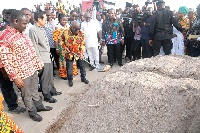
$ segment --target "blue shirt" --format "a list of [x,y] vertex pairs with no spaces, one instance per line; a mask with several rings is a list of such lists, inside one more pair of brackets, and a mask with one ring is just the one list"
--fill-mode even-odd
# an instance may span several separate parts
[[44,29],[46,33],[46,37],[47,36],[50,48],[56,48],[54,44],[53,37],[53,30],[49,27],[45,26]]

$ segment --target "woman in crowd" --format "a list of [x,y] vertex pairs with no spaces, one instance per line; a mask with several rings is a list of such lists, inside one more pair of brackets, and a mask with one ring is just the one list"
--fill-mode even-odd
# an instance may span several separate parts
[[[183,42],[184,40],[185,42],[186,35],[188,31],[190,28],[190,21],[186,16],[188,13],[188,8],[184,6],[181,6],[178,11],[178,20],[183,29],[184,29],[182,33],[184,38]],[[189,51],[186,45],[184,49],[185,52],[184,53],[188,55]]]

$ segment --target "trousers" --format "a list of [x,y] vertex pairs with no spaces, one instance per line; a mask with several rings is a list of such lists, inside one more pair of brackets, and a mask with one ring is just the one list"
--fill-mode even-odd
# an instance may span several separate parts
[[91,65],[95,66],[99,66],[99,51],[98,47],[91,47],[87,48],[87,51]]

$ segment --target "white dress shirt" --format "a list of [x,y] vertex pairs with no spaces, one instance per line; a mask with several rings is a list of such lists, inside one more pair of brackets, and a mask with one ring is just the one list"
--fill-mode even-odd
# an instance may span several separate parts
[[97,33],[102,30],[99,24],[96,20],[92,20],[92,18],[90,22],[88,22],[84,21],[81,25],[81,30],[85,33],[86,47],[86,48],[93,47],[98,47],[98,42]]

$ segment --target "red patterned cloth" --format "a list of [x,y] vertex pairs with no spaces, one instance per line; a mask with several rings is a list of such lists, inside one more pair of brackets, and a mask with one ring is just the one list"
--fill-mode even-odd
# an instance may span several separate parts
[[39,61],[34,47],[33,44],[29,38],[24,34],[19,32],[15,29],[11,27],[7,26],[5,30],[1,32],[0,33],[0,60],[1,65],[0,66],[4,68],[10,79],[13,80],[17,78],[26,79],[26,78],[31,76],[32,75],[38,70],[42,69],[42,68],[44,64]]
[[66,52],[66,58],[70,60],[74,59],[73,58],[73,56],[75,60],[77,60],[80,58],[75,55],[74,54],[74,53],[78,55],[83,55],[83,53],[85,50],[85,34],[81,31],[80,30],[77,36],[72,33],[70,29],[70,28],[64,30],[62,35],[61,36],[60,43],[62,47],[62,49],[66,51],[66,50],[67,48],[70,52],[68,53]]

